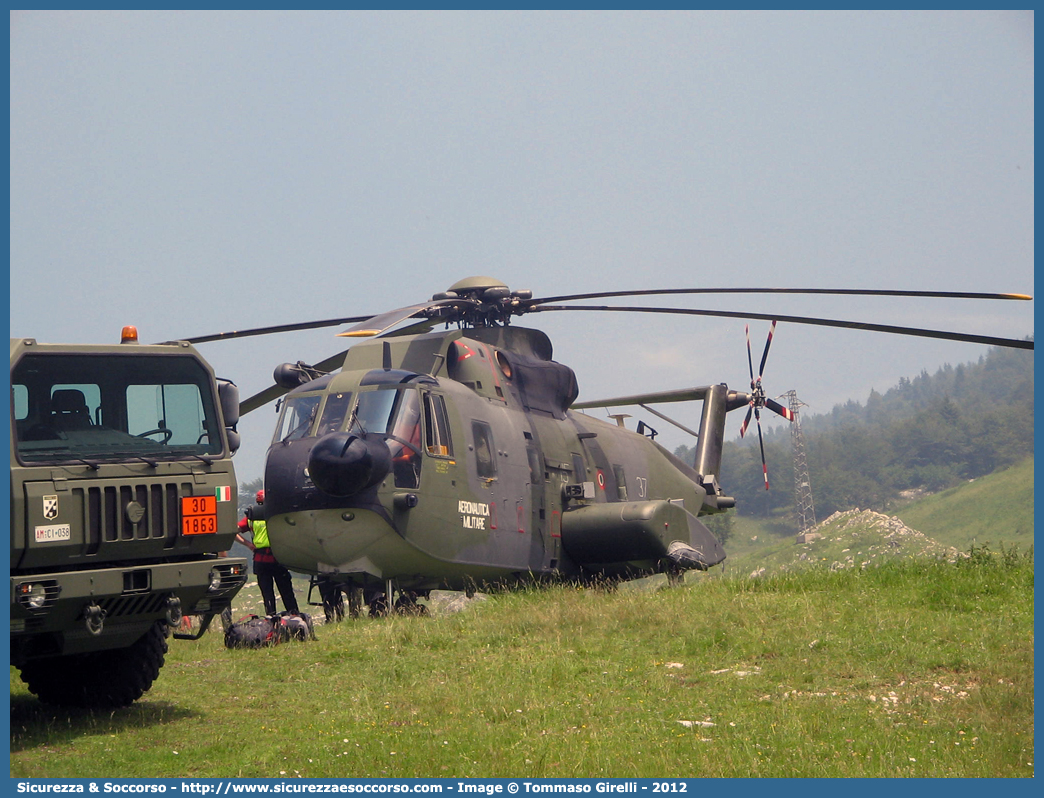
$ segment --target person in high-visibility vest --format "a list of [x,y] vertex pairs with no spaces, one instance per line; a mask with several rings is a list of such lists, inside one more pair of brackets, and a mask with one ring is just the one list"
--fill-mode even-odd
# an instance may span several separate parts
[[[288,569],[276,560],[269,543],[265,519],[251,519],[249,510],[247,516],[240,520],[237,540],[253,551],[253,568],[262,595],[266,615],[276,615],[276,603],[274,586],[278,587],[286,612],[295,615],[300,614],[292,583],[292,578]],[[259,490],[256,496],[257,504],[264,505],[264,490]],[[248,540],[242,535],[246,532],[252,533],[252,540]]]

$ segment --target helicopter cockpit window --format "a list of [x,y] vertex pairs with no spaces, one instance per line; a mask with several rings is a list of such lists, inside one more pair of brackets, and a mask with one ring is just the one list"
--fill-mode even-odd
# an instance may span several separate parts
[[497,475],[497,467],[494,455],[495,449],[493,443],[492,431],[488,425],[482,422],[474,421],[472,425],[477,472],[478,478],[495,479]]
[[377,390],[360,393],[354,420],[350,431],[359,432],[377,432],[381,433],[389,431],[393,417],[392,414],[399,394],[398,390]]
[[350,406],[353,394],[349,392],[329,394],[327,398],[316,434],[317,437],[339,430],[343,424]]
[[421,410],[419,394],[414,390],[402,391],[390,429],[387,444],[391,453],[396,488],[419,488],[421,429]]
[[355,432],[382,433],[386,435],[386,442],[391,454],[396,488],[419,488],[421,432],[421,399],[416,389],[381,389],[360,393],[355,418],[350,430]]
[[449,424],[444,397],[432,394],[425,394],[425,404],[424,408],[426,433],[425,438],[425,446],[428,454],[441,457],[451,457],[453,453]]
[[281,418],[275,437],[276,442],[284,442],[301,439],[307,436],[315,417],[321,398],[321,394],[312,394],[292,397],[286,400]]

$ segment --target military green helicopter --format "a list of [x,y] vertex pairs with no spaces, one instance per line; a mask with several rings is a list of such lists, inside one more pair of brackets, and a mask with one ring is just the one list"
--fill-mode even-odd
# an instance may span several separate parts
[[[790,418],[789,410],[766,396],[762,379],[776,321],[862,329],[1032,349],[1031,341],[834,320],[692,309],[561,304],[583,299],[647,295],[711,293],[799,293],[1030,299],[1026,295],[817,289],[675,289],[587,293],[536,299],[493,278],[473,276],[424,302],[381,314],[245,330],[187,339],[193,343],[353,323],[341,336],[366,339],[319,364],[288,363],[275,368],[275,385],[241,403],[243,414],[279,398],[278,423],[266,457],[264,513],[276,558],[293,570],[314,575],[346,592],[361,589],[372,614],[386,610],[397,593],[400,607],[436,588],[471,590],[485,583],[509,583],[545,577],[619,577],[710,568],[725,561],[725,550],[700,518],[726,511],[736,503],[718,482],[726,413],[747,408],[742,433],[754,418],[760,437],[762,409]],[[723,384],[580,402],[574,370],[552,359],[552,343],[543,332],[509,323],[522,313],[568,311],[664,313],[765,319],[772,323],[758,370],[754,370],[748,331],[749,391],[736,391]],[[577,411],[681,401],[703,401],[693,464],[681,461],[638,427],[637,431]]]

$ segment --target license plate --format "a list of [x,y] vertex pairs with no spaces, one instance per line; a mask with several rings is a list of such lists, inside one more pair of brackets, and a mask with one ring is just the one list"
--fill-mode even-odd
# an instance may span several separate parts
[[182,535],[217,534],[217,519],[216,498],[213,494],[208,496],[182,497]]
[[71,540],[71,524],[63,524],[61,525],[37,526],[34,529],[36,543],[44,543],[60,541],[67,541]]

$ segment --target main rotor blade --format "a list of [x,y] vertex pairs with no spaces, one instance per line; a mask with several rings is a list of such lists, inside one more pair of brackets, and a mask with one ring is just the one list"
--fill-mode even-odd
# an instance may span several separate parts
[[[240,416],[244,415],[272,401],[289,392],[290,390],[278,385],[273,385],[240,403]],[[324,372],[329,372],[340,369],[349,350],[344,350],[312,365],[314,369]],[[391,337],[403,334],[418,334],[429,331],[435,322],[431,320],[424,320],[401,330],[389,333],[387,337]]]
[[419,312],[428,309],[430,302],[396,309],[375,316],[362,318],[359,324],[345,331],[336,334],[340,337],[373,337],[404,320],[412,317]]
[[342,318],[272,326],[226,332],[189,338],[178,339],[194,344],[239,338],[320,328],[364,321],[372,316],[356,316]]
[[936,291],[917,291],[874,289],[787,288],[678,288],[676,289],[649,289],[597,292],[537,298],[524,301],[524,305],[531,307],[553,302],[562,302],[586,299],[637,296],[695,294],[802,294],[938,298],[1009,300],[1031,300],[1033,296],[1017,293],[962,292]]
[[[459,304],[462,300],[449,300],[440,302],[431,302],[409,308],[414,312],[398,316],[405,308],[377,315],[373,314],[279,325],[225,332],[208,335],[177,339],[194,344],[256,336],[351,324],[358,324],[364,322],[366,327],[386,317],[397,317],[391,324],[385,324],[379,332],[383,331],[420,310],[444,304]],[[353,337],[363,335],[354,332]],[[348,335],[349,331],[340,335]]]
[[[273,385],[248,398],[240,403],[240,416],[244,415],[288,393],[290,389],[277,385]],[[340,368],[348,351],[344,350],[313,365],[312,368],[324,372],[329,372]]]
[[412,335],[418,335],[431,332],[434,327],[442,321],[437,318],[423,319],[410,325],[383,334],[381,338],[389,338]]
[[241,417],[263,406],[285,394],[290,390],[278,385],[272,385],[264,390],[240,402],[239,411]]
[[993,346],[1032,350],[1035,343],[1031,340],[1013,339],[962,333],[850,321],[786,315],[677,308],[562,305],[564,306],[539,306],[532,309],[539,311],[589,311],[654,313],[704,316],[743,319],[777,320],[792,323],[890,333],[904,335],[983,344]]
[[344,350],[321,361],[313,365],[312,368],[324,372],[330,372],[340,368],[343,364],[345,358],[349,350]]
[[432,310],[448,306],[477,305],[476,301],[460,298],[445,299],[430,301],[389,311],[370,317],[363,317],[357,325],[336,335],[343,337],[372,337],[380,334],[399,323],[405,320]]

